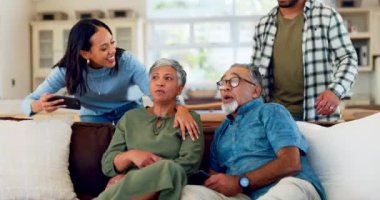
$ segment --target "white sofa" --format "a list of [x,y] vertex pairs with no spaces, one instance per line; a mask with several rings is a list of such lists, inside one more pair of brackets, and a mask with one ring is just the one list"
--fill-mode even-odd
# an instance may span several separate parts
[[324,127],[317,125],[304,122],[297,122],[300,129],[308,141],[310,146],[308,156],[309,161],[319,177],[326,191],[327,198],[333,200],[380,200],[380,112],[373,115],[353,121],[341,123],[330,127]]
[[[357,120],[338,124],[328,128],[305,122],[297,122],[300,129],[308,141],[310,146],[308,156],[310,162],[322,182],[329,200],[380,200],[380,194],[380,113]],[[31,193],[27,193],[26,186],[33,186],[29,191],[33,191],[37,199],[52,199],[43,197],[40,193],[36,194],[36,189],[32,189],[38,184],[26,184],[33,183],[45,184],[38,189],[48,196],[52,195],[59,199],[70,199],[74,196],[67,169],[70,139],[68,139],[71,133],[71,124],[59,119],[45,119],[26,122],[22,125],[11,122],[0,121],[0,199],[8,199],[12,197],[16,199],[29,199],[24,196],[30,197]],[[93,157],[95,151],[88,148],[89,143],[98,144],[105,139],[99,136],[110,134],[91,134],[86,135],[87,144],[78,143]],[[17,174],[23,185],[12,183],[19,192],[17,197],[11,186],[10,180],[14,180]],[[206,138],[210,142],[215,126],[204,129],[208,134]],[[61,173],[52,171],[54,162],[61,169]],[[54,181],[63,181],[67,183],[65,188]],[[79,157],[87,161],[89,157]],[[52,163],[50,158],[58,158]],[[32,170],[32,165],[36,166],[37,170]],[[103,145],[96,145],[97,149]],[[47,174],[53,174],[47,178]],[[57,173],[61,175],[57,179]],[[58,192],[61,196],[52,192]],[[104,128],[96,127],[100,130]]]

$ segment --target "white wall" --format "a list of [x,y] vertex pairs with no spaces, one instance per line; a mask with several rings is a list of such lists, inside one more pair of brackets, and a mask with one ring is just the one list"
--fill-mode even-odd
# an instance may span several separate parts
[[[30,46],[29,24],[31,11],[31,0],[1,0],[0,15],[0,90],[0,98],[4,99],[17,98],[21,98],[30,92],[31,84]],[[16,81],[14,85],[12,84],[12,80]]]
[[[0,58],[0,99],[1,99],[3,92],[3,86],[2,88],[3,82],[2,80],[3,78],[1,74],[3,74],[2,69],[1,65],[2,66],[3,66],[2,62],[2,58]],[[1,12],[0,14],[0,55],[4,54],[2,52],[2,46],[1,44],[3,43],[2,40],[2,21]],[[2,0],[0,0],[0,3],[2,3]]]

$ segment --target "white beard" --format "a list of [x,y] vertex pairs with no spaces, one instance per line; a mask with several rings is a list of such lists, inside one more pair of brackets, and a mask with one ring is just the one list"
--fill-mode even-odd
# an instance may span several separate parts
[[223,103],[221,107],[222,107],[222,109],[226,114],[230,114],[234,112],[235,112],[238,107],[239,106],[237,101],[235,100],[231,101],[233,102],[227,103]]

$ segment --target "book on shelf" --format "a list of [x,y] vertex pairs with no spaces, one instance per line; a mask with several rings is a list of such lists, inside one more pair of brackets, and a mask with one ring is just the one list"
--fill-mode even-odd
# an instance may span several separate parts
[[358,60],[358,65],[361,66],[368,66],[369,63],[367,62],[369,61],[368,56],[368,46],[366,45],[360,45],[362,46],[357,46],[356,45],[355,50],[357,54]]

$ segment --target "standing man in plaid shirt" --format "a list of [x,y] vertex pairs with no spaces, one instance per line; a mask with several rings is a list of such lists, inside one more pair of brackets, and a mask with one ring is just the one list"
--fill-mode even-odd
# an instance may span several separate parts
[[266,101],[279,103],[285,106],[290,112],[295,120],[310,121],[334,121],[340,119],[340,111],[338,107],[341,99],[345,96],[352,86],[357,76],[357,55],[342,20],[341,16],[333,9],[315,0],[278,0],[278,6],[273,9],[265,16],[261,18],[255,30],[252,60],[252,65],[259,68],[263,78],[264,97]]

